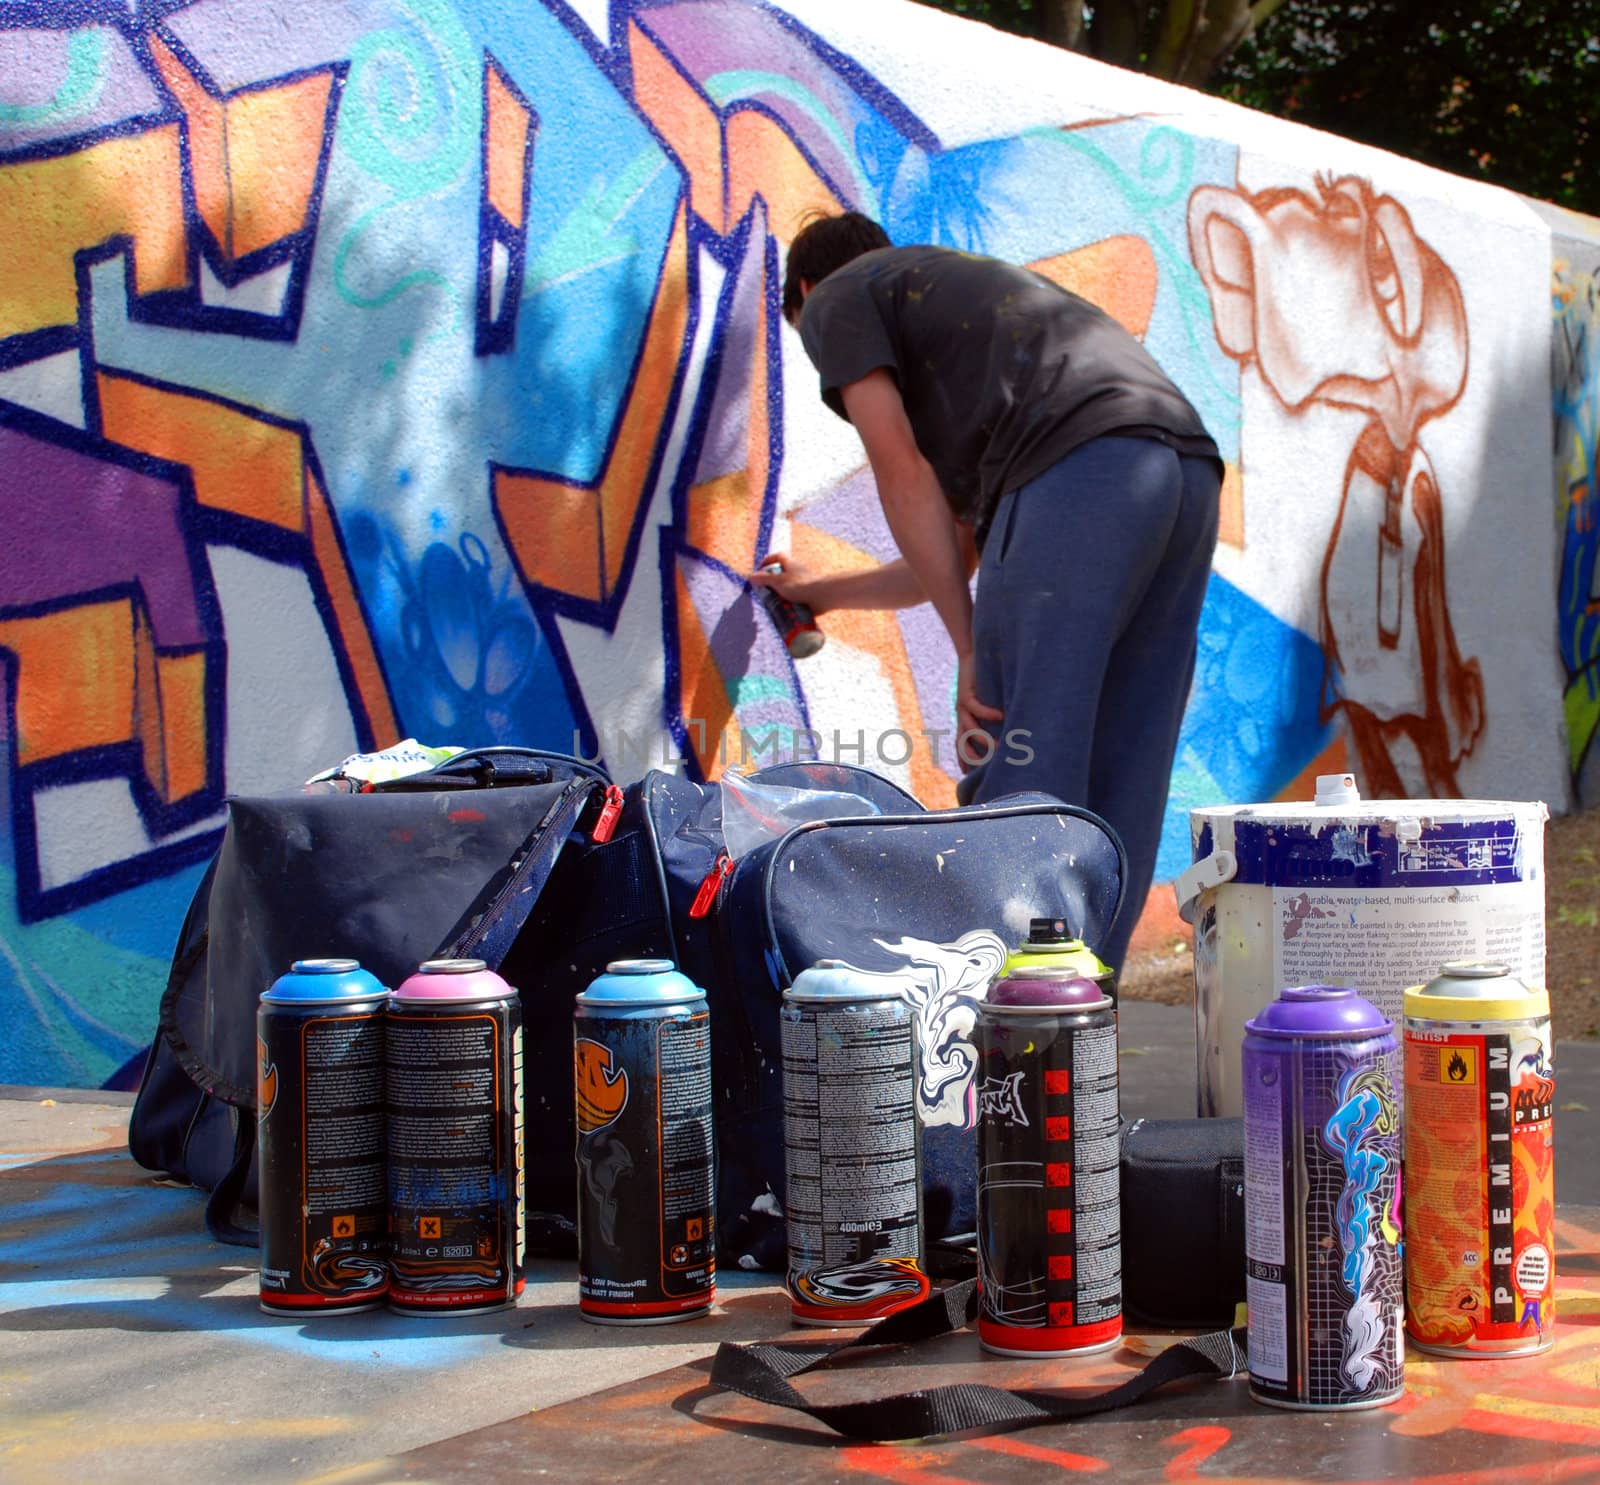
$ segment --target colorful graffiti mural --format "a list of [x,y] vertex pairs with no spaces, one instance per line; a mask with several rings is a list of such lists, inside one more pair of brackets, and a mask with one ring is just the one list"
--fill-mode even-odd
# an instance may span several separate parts
[[[1478,491],[1418,433],[1482,416],[1464,408],[1472,285],[1387,188],[1344,173],[1315,193],[1247,188],[1238,142],[1132,98],[1119,75],[1063,53],[1050,59],[1068,84],[1023,122],[983,128],[985,78],[999,86],[1015,45],[974,26],[958,58],[945,22],[921,70],[897,63],[921,13],[892,0],[858,14],[748,0],[317,0],[36,0],[0,19],[0,481],[12,537],[0,557],[1,758],[0,998],[15,1031],[0,1051],[0,1081],[100,1083],[136,1070],[185,901],[220,832],[227,795],[287,786],[356,749],[414,735],[430,742],[519,742],[603,756],[623,777],[670,758],[700,775],[809,746],[889,772],[931,805],[953,800],[952,655],[931,610],[829,615],[823,655],[796,666],[752,599],[743,574],[774,545],[825,567],[875,563],[893,551],[859,448],[813,395],[811,368],[777,312],[784,249],[809,212],[849,205],[879,217],[897,241],[934,241],[1023,262],[1103,305],[1146,341],[1201,411],[1229,462],[1224,530],[1158,872],[1186,865],[1188,806],[1276,795],[1347,745],[1378,788],[1471,788],[1496,696],[1475,639],[1457,641],[1459,535],[1444,529]],[[1348,416],[1337,487],[1297,512],[1260,503],[1273,450],[1244,416],[1257,380],[1287,407]],[[1297,521],[1327,533],[1321,574],[1262,577]],[[1364,337],[1313,367],[1331,316],[1360,310]],[[1291,301],[1325,267],[1321,329]],[[1254,249],[1221,262],[1213,221]]]
[[1600,802],[1600,752],[1594,745],[1600,722],[1600,538],[1595,506],[1600,494],[1600,302],[1600,250],[1586,250],[1574,242],[1571,255],[1556,258],[1552,291],[1555,325],[1552,378],[1555,436],[1556,510],[1562,538],[1558,594],[1559,647],[1565,673],[1564,709],[1572,772],[1580,800],[1588,806]]

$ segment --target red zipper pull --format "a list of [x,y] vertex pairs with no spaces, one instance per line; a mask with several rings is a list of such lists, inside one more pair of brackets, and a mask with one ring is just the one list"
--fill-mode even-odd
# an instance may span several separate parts
[[701,883],[688,913],[689,918],[698,919],[706,916],[714,904],[723,883],[733,870],[733,862],[730,856],[725,853],[719,855],[712,869]]
[[594,826],[591,837],[593,843],[602,844],[608,842],[612,837],[616,824],[624,806],[624,794],[620,786],[611,783],[605,790],[604,803]]

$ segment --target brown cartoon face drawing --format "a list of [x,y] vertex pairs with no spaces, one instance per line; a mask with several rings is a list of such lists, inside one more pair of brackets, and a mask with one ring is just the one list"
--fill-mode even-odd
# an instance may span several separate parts
[[1483,687],[1479,663],[1460,655],[1447,605],[1442,504],[1432,464],[1418,437],[1424,426],[1456,404],[1467,379],[1469,332],[1456,276],[1416,233],[1406,209],[1358,178],[1318,179],[1316,195],[1286,187],[1254,193],[1215,187],[1196,189],[1187,209],[1191,255],[1210,296],[1218,344],[1266,387],[1290,417],[1317,407],[1344,409],[1366,419],[1351,450],[1321,569],[1319,634],[1325,661],[1323,716],[1342,713],[1368,796],[1405,796],[1408,777],[1435,796],[1460,797],[1456,770],[1483,730]]

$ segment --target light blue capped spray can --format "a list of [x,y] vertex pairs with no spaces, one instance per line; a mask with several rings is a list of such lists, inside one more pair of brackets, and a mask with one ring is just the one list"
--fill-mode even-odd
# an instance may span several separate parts
[[901,994],[839,960],[825,959],[798,975],[783,995],[780,1016],[783,1065],[788,1293],[797,1323],[832,1326],[865,1323],[917,1302],[928,1293],[920,1155],[920,1126],[916,1105],[918,1070],[914,1013]]
[[575,999],[574,1049],[580,1314],[593,1323],[619,1325],[661,1324],[703,1316],[713,1303],[715,1230],[710,1019],[706,995],[667,960],[616,960]]
[[382,1303],[388,1288],[384,1094],[384,1012],[389,992],[353,959],[300,959],[262,995],[258,1013],[257,1143],[260,1235],[260,1307],[268,1312],[302,1316],[367,1309]]

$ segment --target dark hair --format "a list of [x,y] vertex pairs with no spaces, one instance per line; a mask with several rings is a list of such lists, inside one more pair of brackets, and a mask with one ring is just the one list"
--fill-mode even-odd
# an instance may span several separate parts
[[782,314],[792,323],[802,304],[801,280],[819,284],[829,274],[867,252],[891,246],[890,239],[880,224],[861,213],[849,211],[840,214],[817,216],[807,222],[794,239],[789,249],[783,293]]

